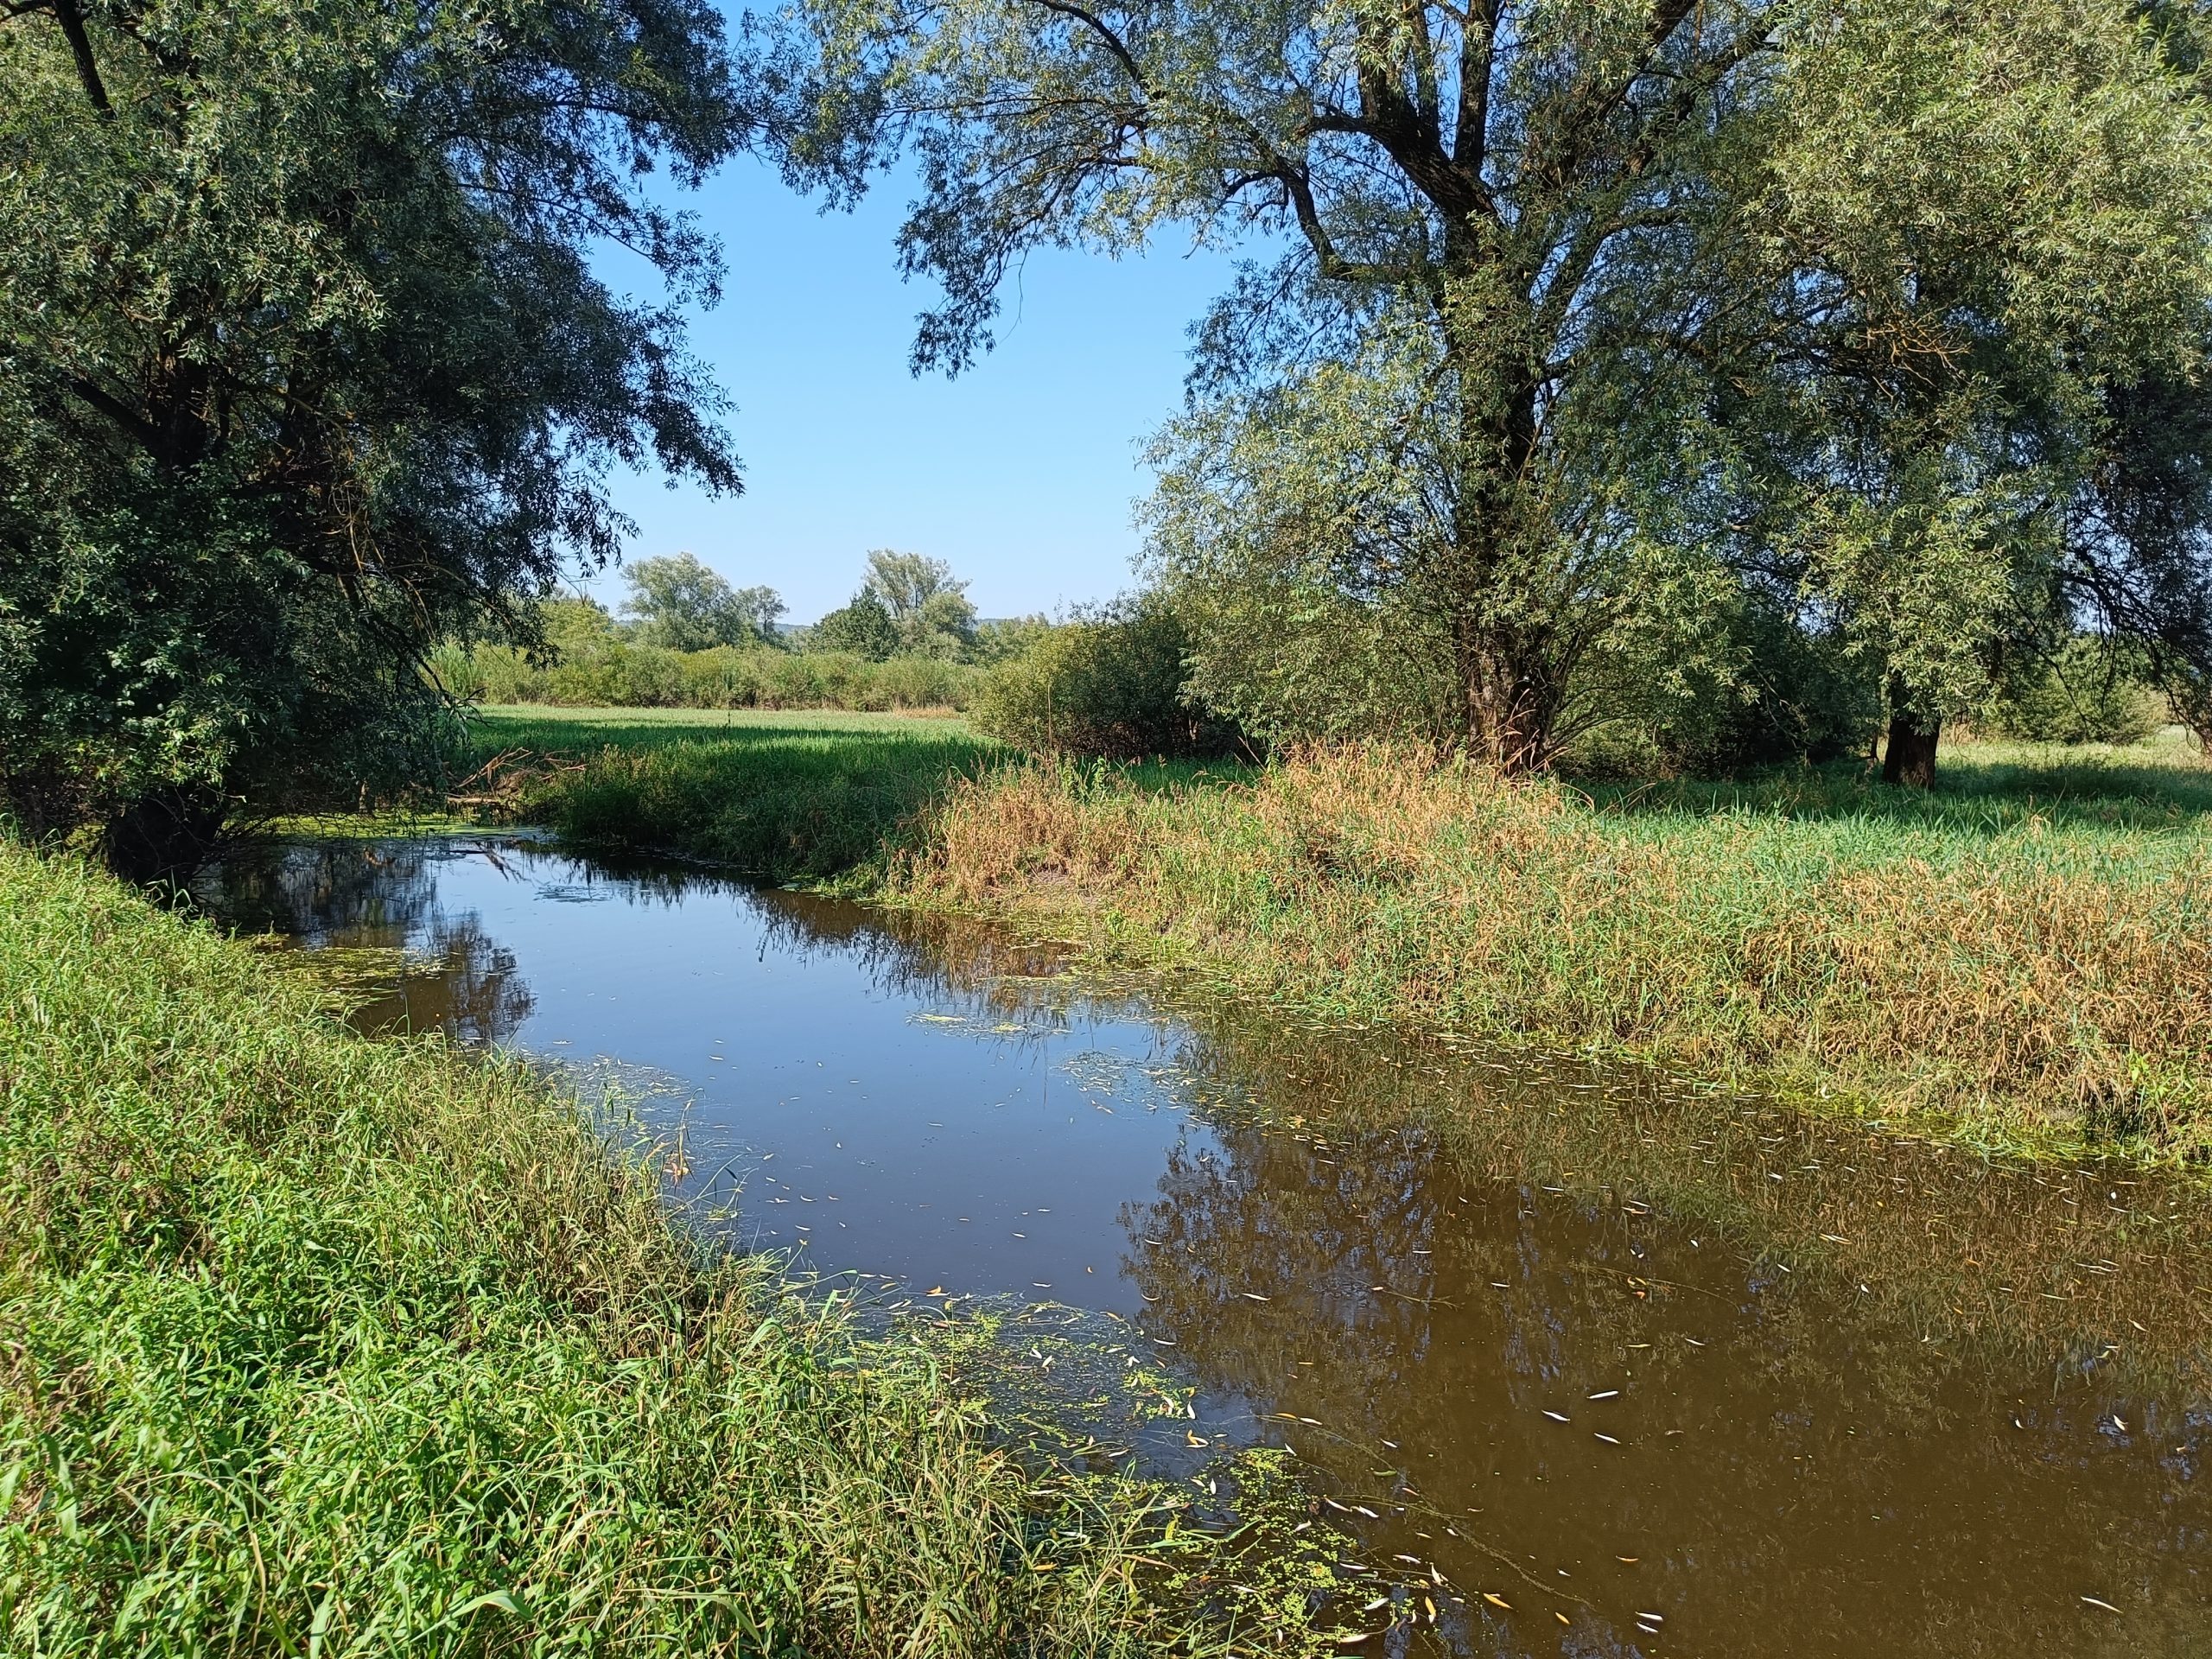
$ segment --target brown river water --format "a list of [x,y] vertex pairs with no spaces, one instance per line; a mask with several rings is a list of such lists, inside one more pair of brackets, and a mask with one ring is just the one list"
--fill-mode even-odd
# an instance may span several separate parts
[[325,952],[371,1030],[430,1029],[559,1061],[588,1088],[613,1087],[681,1150],[677,1198],[802,1271],[851,1275],[881,1303],[968,1298],[1095,1330],[1193,1389],[1192,1414],[1132,1442],[1155,1466],[1189,1475],[1196,1446],[1287,1445],[1359,1571],[1390,1598],[1359,1653],[1603,1656],[2212,1656],[2212,1189],[2111,1164],[2014,1166],[1874,1122],[1694,1090],[1657,1076],[1308,1026],[1169,983],[1103,983],[979,925],[906,917],[664,868],[604,866],[515,838],[305,843],[238,860],[202,884],[201,902],[235,925]]

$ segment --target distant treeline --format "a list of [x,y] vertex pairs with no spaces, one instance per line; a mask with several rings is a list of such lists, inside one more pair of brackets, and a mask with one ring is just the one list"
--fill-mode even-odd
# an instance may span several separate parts
[[[588,599],[550,601],[541,610],[546,644],[532,651],[498,644],[449,645],[432,657],[432,670],[449,693],[470,702],[572,706],[887,710],[944,707],[969,713],[978,728],[1032,751],[1118,759],[1157,755],[1256,755],[1273,746],[1192,697],[1186,674],[1195,633],[1172,595],[1152,590],[1050,622],[1039,617],[901,635],[887,605],[874,637],[839,629],[840,619],[871,612],[865,599],[809,628],[777,629],[773,594],[727,643],[700,644],[699,625],[632,601],[626,622]],[[1825,682],[1784,661],[1763,699],[1654,696],[1571,747],[1565,761],[1579,772],[1712,775],[1866,750],[1878,730],[1879,694],[1838,677]],[[2082,634],[2005,664],[1965,721],[1978,734],[2058,743],[2132,744],[2174,716],[2136,654]]]
[[490,641],[450,642],[430,656],[430,671],[448,694],[467,701],[577,706],[886,709],[968,706],[988,668],[1019,655],[1049,629],[1043,618],[982,621],[943,561],[882,550],[869,554],[868,572],[854,601],[810,626],[793,628],[778,622],[785,607],[767,587],[737,588],[690,554],[639,561],[624,572],[630,589],[620,618],[588,597],[543,601],[531,616],[542,637],[529,646]]

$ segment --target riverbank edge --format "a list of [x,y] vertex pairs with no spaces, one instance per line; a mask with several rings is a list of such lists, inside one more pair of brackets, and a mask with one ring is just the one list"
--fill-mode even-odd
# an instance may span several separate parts
[[[1218,926],[1217,908],[1192,877],[1220,877],[1220,870],[1160,873],[1157,838],[1130,860],[1151,861],[1141,880],[1128,868],[1084,873],[1064,823],[1040,826],[1033,821],[981,854],[958,845],[962,830],[993,812],[992,791],[1018,792],[1045,781],[1079,817],[1103,798],[1109,812],[1141,799],[1154,811],[1153,830],[1174,811],[1175,794],[1100,785],[1097,774],[1039,766],[962,785],[884,857],[841,880],[807,885],[886,907],[961,915],[1006,927],[1027,942],[1060,945],[1091,971],[1197,981],[1205,995],[1276,1009],[1292,1019],[1346,1022],[1486,1053],[1614,1063],[1659,1071],[1700,1089],[1771,1099],[1796,1109],[1888,1125],[1984,1155],[2051,1163],[2097,1159],[2212,1178],[2212,1084],[2199,1053],[2154,1079],[2169,1100],[2181,1103],[2177,1134],[2164,1138],[2096,1131],[2085,1115],[2054,1121],[2051,1097],[1988,1096],[1959,1105],[1932,1105],[1912,1097],[1925,1079],[1868,1077],[1796,1058],[1766,1065],[1737,1058],[1692,1062],[1660,1043],[1610,1039],[1582,1027],[1538,1024],[1471,1030],[1448,1019],[1408,1018],[1400,997],[1406,982],[1384,976],[1358,980],[1306,961],[1286,963],[1278,941],[1249,927]],[[1214,938],[1200,942],[1180,931],[1204,914]]]
[[[547,826],[579,850],[666,858],[873,902],[979,916],[1083,948],[1108,967],[1200,975],[1215,991],[1295,1013],[1512,1049],[1624,1060],[1710,1086],[1912,1127],[1966,1147],[2044,1160],[2097,1156],[2171,1168],[2212,1153],[2212,938],[2189,938],[2188,917],[2212,918],[2212,862],[2186,823],[2202,802],[2177,794],[2155,834],[2133,838],[2052,813],[2070,782],[2064,766],[2026,775],[2005,794],[1904,798],[1818,774],[1738,790],[1746,809],[1684,810],[1670,844],[1700,876],[1688,881],[1644,835],[1647,806],[1605,806],[1559,781],[1503,785],[1429,756],[1370,747],[1252,769],[1061,765],[993,752],[961,766],[858,732],[831,753],[795,754],[782,741],[585,745],[521,768],[491,817]],[[1898,962],[1971,957],[1972,972],[1934,978],[1931,1007],[1962,992],[2044,1061],[1975,1085],[1941,1073],[1944,1050],[2005,1052],[1967,1017],[1900,1043],[1881,1002],[1911,989]],[[1504,912],[1525,901],[1497,880],[1498,869],[1526,871],[1536,921],[1512,939],[1468,938],[1469,894]],[[2146,885],[2112,849],[2125,843],[2155,865],[2190,848],[2186,880],[2152,903],[2113,906]],[[1956,913],[1916,935],[1888,912],[1900,871]],[[2058,1027],[2086,984],[2119,1019],[2083,1045]],[[2113,985],[2164,976],[2175,964],[2189,970],[2167,1007],[2126,1007]],[[1855,1005],[1800,961],[1814,925],[1832,977],[1867,983]],[[2120,756],[2163,789],[2196,790],[2196,769]],[[1789,877],[1819,888],[1848,887],[1846,912],[1818,912]],[[1612,926],[1605,950],[1584,950],[1579,918],[1594,912]],[[2008,976],[2039,1001],[2040,1020],[2021,1018]],[[2071,881],[2046,879],[2069,858],[2093,874]],[[2131,957],[2101,934],[2149,938]],[[1827,1053],[1802,1038],[1817,1014]],[[2075,971],[2082,944],[2105,957]],[[1757,959],[1729,959],[1748,937]]]
[[789,890],[845,899],[889,912],[976,923],[1000,929],[1014,944],[1065,952],[1065,969],[1077,984],[1088,981],[1109,995],[1138,993],[1172,1014],[1192,999],[1236,1004],[1307,1025],[1318,1020],[1484,1059],[1618,1066],[1665,1079],[1676,1090],[1764,1102],[1818,1117],[1855,1122],[1995,1160],[2057,1164],[2105,1160],[2197,1178],[2212,1192],[2212,1172],[2202,1161],[2099,1141],[2049,1128],[1984,1121],[1927,1109],[1903,1108],[1878,1094],[1779,1070],[1694,1074],[1668,1065],[1646,1048],[1538,1033],[1499,1037],[1351,1011],[1324,997],[1260,993],[1234,958],[1189,949],[1131,926],[1125,932],[1111,925],[1128,919],[1105,915],[1106,930],[1088,935],[1065,925],[1092,918],[1061,912],[963,906],[906,892],[874,878],[785,884]]
[[[1219,1651],[1252,1632],[1211,1630],[1155,1599],[1209,1547],[1148,1482],[1027,1468],[923,1347],[858,1335],[835,1307],[804,1301],[760,1267],[707,1249],[661,1204],[649,1154],[624,1154],[545,1074],[519,1059],[465,1057],[439,1039],[370,1041],[344,1029],[308,980],[83,867],[0,840],[0,1629],[11,1652],[168,1652],[216,1630],[243,1654],[376,1636],[410,1652],[467,1652],[517,1641],[546,1650],[819,1651],[827,1654]],[[1285,1653],[1324,1643],[1287,1605],[1270,1634]]]

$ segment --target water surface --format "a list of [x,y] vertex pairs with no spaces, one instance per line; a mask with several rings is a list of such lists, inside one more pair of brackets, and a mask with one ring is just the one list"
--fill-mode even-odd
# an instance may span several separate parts
[[997,1297],[1084,1308],[1198,1390],[1174,1442],[1288,1444],[1383,1594],[1366,1652],[1744,1656],[2212,1654],[2212,1507],[2203,1464],[2212,1429],[2212,1211],[2197,1186],[2103,1166],[2016,1168],[1926,1144],[1894,1128],[1700,1093],[1656,1077],[1317,1029],[1154,986],[1148,996],[1072,978],[1053,956],[970,925],[894,916],[664,868],[609,868],[520,841],[452,841],[298,845],[219,872],[201,897],[238,925],[346,956],[368,1028],[431,1028],[563,1060],[588,1082],[613,1082],[680,1146],[678,1198],[734,1212],[740,1238],[823,1271],[882,1274],[883,1295]]

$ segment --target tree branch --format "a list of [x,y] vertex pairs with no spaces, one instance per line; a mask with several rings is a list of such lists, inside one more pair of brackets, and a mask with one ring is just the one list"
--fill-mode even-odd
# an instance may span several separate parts
[[1141,92],[1149,93],[1148,83],[1135,56],[1118,35],[1096,15],[1067,0],[1032,0],[1035,3],[1047,10],[1081,22],[1095,33],[1121,65],[1134,86]]
[[51,10],[70,48],[79,79],[90,102],[103,119],[112,119],[113,111],[97,63],[77,0],[52,0]]

